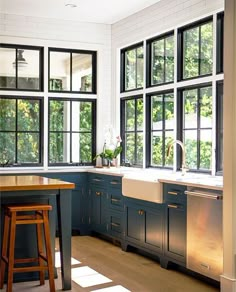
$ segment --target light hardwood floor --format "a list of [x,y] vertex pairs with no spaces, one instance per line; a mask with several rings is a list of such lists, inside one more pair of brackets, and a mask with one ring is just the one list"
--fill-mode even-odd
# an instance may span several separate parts
[[[166,270],[160,267],[159,263],[147,258],[132,252],[123,252],[120,247],[95,237],[83,236],[72,237],[72,256],[80,262],[72,266],[72,273],[74,280],[72,283],[72,291],[80,291],[85,292],[98,290],[103,292],[121,292],[125,291],[140,292],[215,292],[221,290],[184,273],[174,270]],[[13,284],[13,291],[24,292],[44,292],[49,291],[48,280],[44,286],[38,286],[38,281],[33,282],[19,283]],[[60,272],[58,268],[58,279],[55,279],[57,291],[61,291],[61,285]],[[109,282],[95,285],[93,283],[93,278],[98,281],[108,278]],[[89,287],[81,287],[85,282],[88,283]],[[77,284],[75,281],[80,283],[81,285]],[[105,290],[99,290],[110,287]]]

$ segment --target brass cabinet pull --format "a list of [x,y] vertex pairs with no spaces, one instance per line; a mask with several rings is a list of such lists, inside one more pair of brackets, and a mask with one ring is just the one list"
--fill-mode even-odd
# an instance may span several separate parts
[[168,191],[168,194],[171,195],[178,195],[178,192]]
[[114,202],[120,202],[120,200],[118,199],[112,198],[111,201]]
[[96,191],[96,195],[99,196],[101,195],[101,192]]
[[111,225],[117,227],[121,226],[119,225],[121,224],[115,223],[112,222]]
[[144,210],[139,210],[138,213],[139,215],[143,215],[144,214]]
[[110,184],[117,185],[121,183],[115,181],[111,181]]
[[174,208],[177,209],[178,207],[178,205],[172,204],[168,204],[169,209],[170,208]]
[[103,181],[100,179],[94,178],[93,181]]

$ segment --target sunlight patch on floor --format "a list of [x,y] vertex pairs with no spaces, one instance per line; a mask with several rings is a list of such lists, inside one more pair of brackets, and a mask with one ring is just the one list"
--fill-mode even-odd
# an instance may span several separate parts
[[[61,267],[60,256],[60,252],[58,251],[59,252],[55,252],[55,266],[56,268],[60,268]],[[74,258],[71,258],[71,264],[72,266],[77,264],[81,264],[82,263]]]
[[86,266],[82,267],[72,268],[72,280],[76,283],[82,287],[90,287],[96,285],[108,283],[113,281],[110,279],[100,274],[94,270],[88,267],[89,266]]
[[116,285],[116,286],[109,287],[95,290],[90,291],[92,292],[131,292],[131,291],[127,289],[120,285]]

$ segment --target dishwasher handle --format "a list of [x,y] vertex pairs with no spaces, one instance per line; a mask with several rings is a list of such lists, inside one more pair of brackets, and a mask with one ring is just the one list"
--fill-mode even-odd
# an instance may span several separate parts
[[185,191],[186,196],[187,195],[199,197],[211,199],[216,200],[221,200],[223,199],[223,195],[216,193],[218,194],[214,193],[201,192],[193,191]]

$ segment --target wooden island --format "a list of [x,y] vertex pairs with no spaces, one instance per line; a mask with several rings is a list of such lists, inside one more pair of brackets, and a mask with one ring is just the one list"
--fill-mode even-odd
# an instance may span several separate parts
[[[66,182],[54,179],[31,175],[14,175],[12,176],[0,176],[0,202],[1,206],[6,203],[24,203],[31,200],[41,200],[45,198],[56,197],[56,211],[58,222],[59,244],[61,259],[62,285],[62,290],[71,290],[71,190],[76,186],[72,183]],[[51,232],[52,241],[55,240],[55,227]],[[3,225],[0,221],[0,227]],[[50,212],[49,217],[50,219]]]

